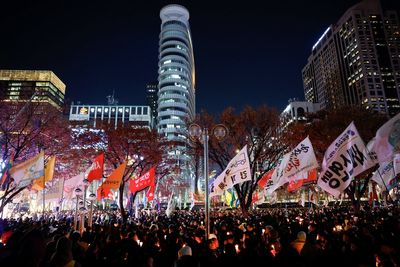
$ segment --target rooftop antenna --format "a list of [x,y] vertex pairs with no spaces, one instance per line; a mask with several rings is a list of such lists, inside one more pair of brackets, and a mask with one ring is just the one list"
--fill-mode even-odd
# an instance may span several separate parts
[[114,89],[112,95],[110,95],[106,96],[108,105],[118,105],[118,99],[115,99],[114,97],[115,91]]

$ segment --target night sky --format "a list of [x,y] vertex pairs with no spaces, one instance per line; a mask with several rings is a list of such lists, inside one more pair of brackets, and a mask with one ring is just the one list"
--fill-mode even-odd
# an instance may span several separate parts
[[[304,99],[301,72],[314,44],[330,24],[335,23],[346,10],[359,1],[353,0],[329,0],[231,1],[204,0],[180,1],[157,1],[153,0],[139,1],[120,0],[106,1],[3,1],[0,13],[0,69],[51,69],[67,86],[67,101],[80,101],[85,104],[106,104],[106,97],[114,90],[120,104],[145,105],[145,84],[157,80],[158,46],[160,27],[159,11],[165,4],[178,3],[189,9],[196,70],[196,98],[197,112],[204,109],[215,114],[230,106],[239,110],[246,105],[258,106],[264,104],[283,110],[290,98]],[[400,11],[400,0],[382,0],[382,6]]]

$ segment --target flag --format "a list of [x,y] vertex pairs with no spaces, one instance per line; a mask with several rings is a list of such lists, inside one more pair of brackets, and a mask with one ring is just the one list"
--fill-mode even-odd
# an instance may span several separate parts
[[11,177],[13,178],[17,188],[21,188],[30,184],[33,180],[38,178],[44,175],[44,153],[42,150],[39,154],[15,166],[11,168],[9,172]]
[[391,182],[395,177],[395,175],[393,165],[393,161],[392,161],[384,163],[380,163],[380,167],[378,169],[373,175],[371,179],[381,186],[383,188],[388,190],[388,186],[393,182]]
[[155,184],[151,185],[146,195],[148,201],[150,202],[154,200],[155,185],[153,185]]
[[230,192],[228,191],[230,190],[227,190],[224,192],[225,196],[225,203],[227,206],[231,206],[232,197],[232,193]]
[[70,199],[72,198],[73,190],[81,185],[84,179],[85,175],[84,173],[79,173],[79,174],[69,179],[64,181],[64,195],[66,199]]
[[5,191],[7,186],[10,181],[10,177],[9,170],[11,169],[12,165],[11,159],[7,164],[5,164],[3,169],[2,170],[2,174],[0,182],[0,189],[1,191]]
[[318,167],[318,163],[316,160],[315,154],[311,142],[307,136],[303,141],[298,144],[292,151],[284,155],[282,159],[278,164],[271,178],[267,183],[266,190],[267,194],[272,194],[276,189],[290,181],[297,180],[305,178],[304,177],[303,173],[307,173],[307,171],[314,169]]
[[294,181],[290,181],[288,185],[287,190],[288,192],[292,192],[298,189],[299,188],[301,188],[303,184],[303,180],[292,180]]
[[210,197],[223,194],[224,190],[231,188],[236,184],[251,180],[251,173],[248,155],[247,150],[247,144],[239,152],[228,164],[224,171],[210,184]]
[[301,192],[301,196],[299,201],[299,205],[302,205],[300,206],[305,207],[305,192],[304,190]]
[[170,196],[167,207],[166,212],[167,217],[171,217],[170,216],[172,213],[175,207],[175,205],[173,203],[173,192]]
[[99,201],[103,199],[103,198],[107,198],[111,192],[109,187],[101,185],[101,186],[98,187],[97,192],[97,198]]
[[289,183],[287,188],[288,192],[292,192],[303,186],[304,183],[307,183],[312,182],[317,180],[317,170],[315,169],[313,169],[306,172],[305,171],[306,175],[304,175],[304,172],[300,174],[299,173],[299,177],[303,177],[301,179],[297,178],[295,180],[289,181]]
[[258,181],[258,185],[260,188],[264,188],[266,184],[271,177],[274,171],[274,169],[271,169],[271,170],[264,174],[264,176]]
[[353,122],[352,122],[338,138],[330,145],[325,153],[322,165],[322,171],[317,182],[320,187],[337,198],[351,183],[352,178],[375,165],[375,162],[371,159],[363,141],[360,136]]
[[376,153],[379,162],[386,162],[392,159],[393,155],[398,152],[400,152],[400,113],[388,121],[377,130],[375,137],[375,141],[373,144],[372,150]]
[[310,182],[317,181],[317,169],[313,169],[311,170],[310,170],[307,172],[308,176],[303,182],[306,183]]
[[303,179],[300,174],[301,174],[309,170],[314,169],[318,167],[318,162],[317,162],[313,147],[310,141],[308,135],[304,140],[297,145],[290,153],[289,158],[284,168],[284,175],[288,180]]
[[309,200],[307,200],[311,203],[312,203],[316,205],[318,205],[317,195],[316,192],[312,191],[314,190],[309,189]]
[[130,182],[129,189],[130,187],[130,192],[133,193],[137,191],[143,190],[145,188],[155,184],[155,167],[153,167],[143,175],[140,177],[136,179],[131,179]]
[[289,159],[290,155],[290,153],[286,153],[277,165],[271,177],[268,181],[265,187],[266,195],[270,195],[277,189],[281,186],[288,182],[287,176],[284,175],[284,173],[285,167]]
[[45,183],[52,180],[53,178],[55,165],[55,161],[56,157],[55,156],[51,157],[50,157],[46,165],[45,164],[44,176],[41,177],[33,181],[32,189],[39,191],[44,189],[45,185]]
[[53,183],[53,185],[48,188],[45,194],[45,200],[57,200],[61,199],[63,195],[64,179],[62,178]]
[[400,172],[400,154],[395,154],[393,159],[394,169],[394,175],[397,176]]
[[87,179],[90,183],[91,182],[95,180],[99,180],[104,177],[103,176],[104,158],[104,153],[101,153],[101,154],[97,156],[93,162],[88,170]]
[[117,189],[120,187],[121,181],[123,177],[127,163],[127,161],[126,161],[123,163],[112,172],[103,183],[102,186],[107,187],[109,188],[107,189]]

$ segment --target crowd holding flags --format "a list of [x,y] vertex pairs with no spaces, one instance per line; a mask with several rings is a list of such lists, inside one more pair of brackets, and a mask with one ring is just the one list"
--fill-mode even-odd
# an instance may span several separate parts
[[[259,202],[259,199],[276,199],[276,190],[287,183],[288,192],[294,192],[307,183],[317,181],[318,186],[336,198],[340,198],[355,177],[379,163],[379,168],[370,179],[388,191],[397,182],[396,178],[400,171],[400,113],[379,128],[373,140],[366,147],[353,122],[333,141],[326,151],[321,166],[317,162],[311,140],[307,137],[288,153],[284,154],[274,168],[265,173],[257,185],[263,190],[255,193],[254,202]],[[42,150],[39,154],[23,162],[11,167],[11,162],[7,163],[3,169],[0,184],[2,190],[12,181],[15,188],[28,187],[33,190],[40,191],[46,188],[46,183],[52,182],[56,158],[51,156],[45,166],[44,161],[44,154]],[[245,145],[232,159],[218,176],[209,183],[210,197],[225,195],[227,204],[233,206],[235,199],[234,185],[252,180],[252,175],[247,147]],[[62,187],[64,197],[71,199],[74,189],[81,186],[85,178],[90,182],[103,179],[104,163],[105,156],[103,152],[94,159],[87,172],[82,172],[68,179],[59,179],[51,184],[47,189],[57,195]],[[141,191],[147,188],[146,198],[151,202],[154,198],[156,181],[155,166],[138,178],[129,181],[129,191],[133,193]],[[108,197],[112,190],[117,190],[120,186],[127,164],[126,160],[108,176],[97,189],[97,196],[99,200]],[[309,191],[309,201],[316,202],[315,192]],[[321,170],[317,180],[317,169]],[[301,197],[303,203],[306,197]]]

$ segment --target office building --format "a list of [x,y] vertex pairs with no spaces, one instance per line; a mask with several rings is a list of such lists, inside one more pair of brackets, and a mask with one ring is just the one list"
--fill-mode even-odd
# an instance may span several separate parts
[[150,110],[152,118],[152,128],[153,128],[156,126],[157,118],[158,111],[157,113],[158,103],[158,83],[154,82],[155,83],[150,83],[146,85],[146,94],[147,104],[150,108]]
[[168,139],[177,142],[175,149],[170,151],[170,155],[182,155],[188,141],[187,136],[187,124],[195,118],[195,70],[191,34],[189,24],[189,12],[185,7],[178,5],[168,5],[160,10],[160,17],[162,21],[159,45],[158,82],[158,109],[157,126],[159,133]]
[[150,127],[152,123],[151,119],[150,106],[137,106],[115,105],[92,105],[72,104],[70,108],[69,119],[73,124],[84,126],[91,128],[99,128],[106,124],[110,124],[117,128],[118,126],[125,125],[137,127]]
[[24,104],[29,101],[33,103],[38,102],[42,104],[46,104],[60,111],[62,111],[64,104],[64,99],[66,87],[64,83],[51,71],[45,70],[0,70],[0,101],[3,105],[8,103],[13,105]]
[[315,103],[320,103],[322,108],[336,108],[351,105],[359,105],[393,116],[400,111],[399,93],[400,87],[400,26],[398,14],[394,11],[382,11],[379,1],[375,0],[365,0],[348,9],[336,23],[329,26],[312,48],[312,52],[302,72],[304,91],[306,100]]

